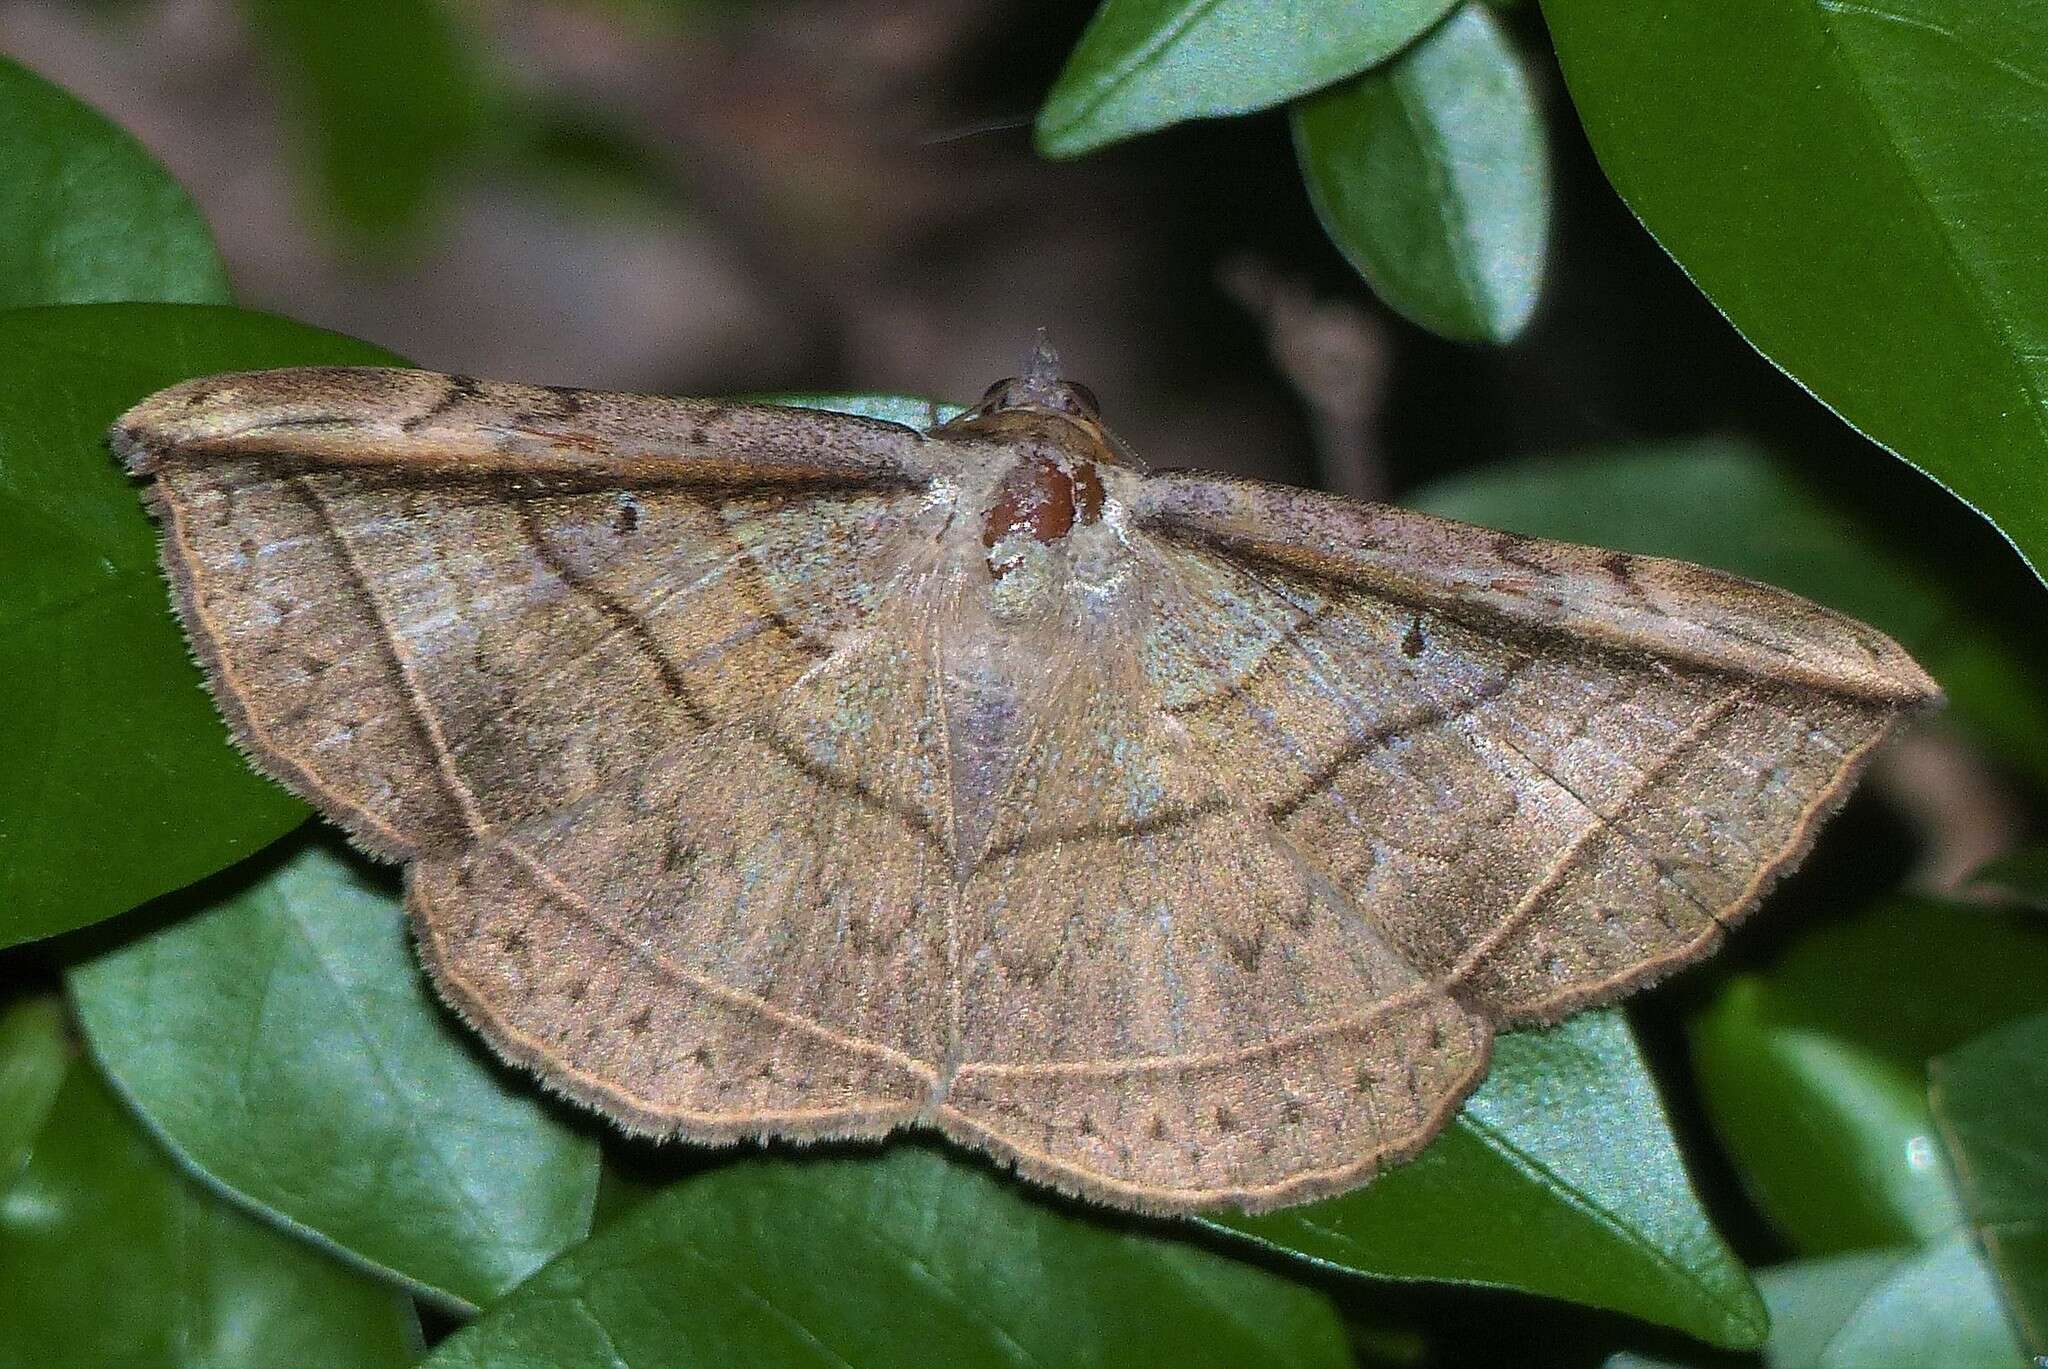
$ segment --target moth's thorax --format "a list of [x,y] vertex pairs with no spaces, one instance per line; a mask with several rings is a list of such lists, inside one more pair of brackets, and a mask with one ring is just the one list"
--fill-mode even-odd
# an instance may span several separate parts
[[[991,550],[1005,540],[1020,534],[1047,545],[1065,538],[1077,524],[1086,525],[1100,521],[1105,495],[1098,467],[1086,459],[1066,462],[1040,453],[1032,453],[1012,463],[997,482],[992,501],[983,520],[982,541]],[[992,573],[1002,574],[1001,567],[992,564]]]
[[996,618],[1038,618],[1070,605],[1076,596],[1098,600],[1113,591],[1127,568],[1128,485],[1136,475],[1110,438],[1090,416],[1031,407],[973,412],[933,432],[953,446],[948,539],[957,564],[973,566],[968,578],[978,580]]

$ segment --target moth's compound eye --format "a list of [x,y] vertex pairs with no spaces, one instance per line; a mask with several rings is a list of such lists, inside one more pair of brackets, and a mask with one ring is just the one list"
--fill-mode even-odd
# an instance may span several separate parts
[[1100,418],[1100,403],[1091,387],[1079,382],[1064,379],[1057,388],[1061,403],[1058,407],[1091,419]]
[[1074,381],[1041,379],[1034,377],[1012,377],[997,382],[988,388],[975,408],[977,413],[990,414],[1006,410],[1032,408],[1066,413],[1091,419],[1099,418],[1099,404],[1093,391],[1087,386]]

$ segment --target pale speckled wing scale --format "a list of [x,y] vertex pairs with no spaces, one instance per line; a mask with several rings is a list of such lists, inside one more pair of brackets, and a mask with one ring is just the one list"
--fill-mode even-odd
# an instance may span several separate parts
[[865,1134],[922,1122],[1070,1191],[1137,1209],[1258,1208],[1344,1190],[1428,1142],[1483,1073],[1493,1031],[1606,999],[1706,952],[1798,855],[1880,738],[1935,687],[1895,645],[1869,628],[1783,593],[1682,564],[1517,538],[1340,498],[1216,477],[1144,474],[1096,422],[1090,397],[1040,367],[931,433],[822,413],[518,387],[398,371],[289,371],[199,380],[152,397],[116,426],[114,444],[154,485],[180,610],[235,732],[254,758],[387,858],[404,859],[422,954],[443,994],[504,1053],[631,1128],[701,1140]]
[[1684,563],[1527,539],[1394,509],[1224,478],[1162,475],[1147,484],[1137,520],[1166,542],[1197,611],[1180,615],[1151,650],[1172,711],[1211,754],[1227,758],[1245,797],[1291,845],[1313,853],[1354,907],[1386,932],[1411,963],[1498,1025],[1555,1019],[1704,955],[1795,859],[1900,716],[1935,699],[1937,687],[1895,643],[1867,626],[1781,591]]
[[[763,1133],[880,1132],[910,1116],[929,1091],[942,992],[943,874],[914,830],[890,815],[835,803],[830,780],[778,760],[751,722],[871,609],[904,526],[923,507],[914,431],[853,417],[482,383],[414,371],[302,370],[207,378],[159,394],[122,420],[113,442],[154,484],[183,618],[240,740],[260,766],[309,796],[375,853],[413,861],[408,887],[423,956],[447,997],[503,1051],[636,1128],[724,1138]],[[831,899],[861,907],[832,920],[811,915]]]
[[1016,831],[991,843],[962,897],[963,1051],[939,1120],[1042,1178],[1141,1207],[1268,1206],[1345,1190],[1427,1143],[1483,1071],[1492,1030],[1605,1000],[1706,953],[1799,854],[1885,732],[1935,692],[1924,674],[1882,634],[1790,595],[1692,566],[1525,539],[1304,491],[1213,477],[1105,472],[1132,569],[1108,630],[1087,638],[1085,615],[1062,635],[1087,644],[1065,689],[1045,689],[1036,734],[1003,812]]
[[[1378,927],[1354,915],[1320,872],[1236,800],[1219,758],[1190,743],[1175,717],[1152,706],[1158,688],[1138,667],[1129,636],[1083,655],[1045,706],[992,838],[961,893],[962,1062],[937,1116],[948,1131],[996,1150],[1035,1177],[1136,1206],[1179,1209],[1226,1201],[1258,1207],[1349,1187],[1380,1165],[1416,1150],[1435,1132],[1485,1065],[1489,1031],[1408,966]],[[1141,623],[1151,605],[1132,604]]]

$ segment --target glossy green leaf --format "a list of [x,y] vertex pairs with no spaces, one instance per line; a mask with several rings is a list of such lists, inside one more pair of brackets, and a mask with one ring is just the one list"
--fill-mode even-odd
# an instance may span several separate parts
[[17,64],[0,57],[0,293],[0,308],[128,300],[203,303],[224,303],[230,298],[226,275],[208,227],[186,193],[138,143],[96,111]]
[[1380,67],[1292,106],[1295,149],[1316,212],[1334,242],[1386,303],[1418,324],[1453,339],[1502,343],[1519,334],[1534,310],[1542,280],[1550,210],[1548,148],[1533,90],[1499,18],[1480,3],[1467,3],[1431,33]]
[[70,1064],[72,1051],[67,1042],[62,1002],[53,997],[33,997],[16,1000],[0,1011],[0,1193],[10,1185],[33,1151],[33,1144],[56,1097]]
[[2048,779],[2048,657],[2040,632],[2013,627],[1985,613],[1980,585],[1945,546],[1915,551],[1901,534],[1823,495],[1749,445],[1733,441],[1696,442],[1497,466],[1422,490],[1405,501],[1432,512],[1518,532],[1700,562],[1794,591],[1881,627],[1908,648],[1948,690],[1950,715],[1978,729],[2005,759]]
[[1039,111],[1035,138],[1040,151],[1051,157],[1073,157],[1119,140],[1188,119],[1240,114],[1276,106],[1380,63],[1425,31],[1453,6],[1453,0],[1103,0]]
[[819,409],[885,420],[922,430],[947,420],[963,411],[962,406],[914,396],[878,394],[777,393],[744,397],[754,402]]
[[1716,1344],[1744,1349],[1761,1343],[1768,1325],[1741,1263],[1715,1234],[1691,1187],[1654,1086],[1623,1017],[1606,1012],[1581,1015],[1550,1031],[1514,1033],[1498,1040],[1490,1074],[1446,1132],[1414,1161],[1383,1174],[1365,1189],[1331,1200],[1255,1216],[1220,1217],[1212,1223],[1321,1263],[1378,1276],[1451,1280],[1524,1290],[1623,1312],[1676,1328]]
[[290,364],[391,362],[391,356],[359,342],[271,317],[221,308],[168,305],[96,305],[0,313],[0,661],[0,749],[11,779],[0,787],[0,947],[90,923],[206,876],[253,852],[303,819],[304,806],[252,772],[231,747],[172,616],[157,565],[156,537],[136,485],[108,454],[102,434],[117,415],[155,389],[198,374]]
[[1699,1079],[1725,1141],[1736,1155],[1757,1201],[1802,1249],[1827,1252],[1933,1238],[1952,1228],[1961,1216],[1947,1171],[1940,1162],[1918,1072],[1828,1033],[1785,1026],[1773,1018],[1771,992],[1763,981],[1745,977],[1733,981],[1693,1025],[1692,1042]]
[[1924,1249],[1866,1253],[1791,1264],[1762,1272],[1758,1278],[1777,1328],[1766,1357],[1769,1369],[2020,1369],[2024,1358],[2000,1307],[1994,1280],[1966,1238],[1956,1235]]
[[[1950,1238],[1928,1248],[1881,1250],[1792,1263],[1761,1271],[1758,1280],[1774,1324],[1763,1355],[1765,1369],[2019,1369],[2025,1361],[2000,1310],[1991,1276],[1964,1239]],[[1680,1369],[1684,1361],[1627,1353],[1609,1357],[1603,1369]]]
[[1604,0],[1545,0],[1543,6],[1568,86],[1602,166],[1633,211],[1747,339],[1850,423],[1935,478],[1995,523],[2039,572],[2048,568],[2048,259],[2039,244],[2048,199],[2047,6],[1955,0],[1724,1],[1643,8]]
[[1871,1246],[1935,1240],[1956,1227],[1962,1215],[1925,1100],[1926,1062],[1994,1025],[2048,1006],[2048,930],[1987,908],[1897,897],[1803,936],[1769,971],[1735,976],[1691,1027],[1695,1071],[1704,1106],[1762,1210],[1804,1252],[1822,1254]]
[[589,1231],[599,1167],[595,1141],[550,1116],[528,1079],[491,1066],[427,992],[410,948],[401,901],[365,867],[326,841],[300,841],[288,858],[210,907],[78,965],[69,974],[79,1018],[94,1054],[156,1131],[191,1164],[233,1192],[371,1264],[448,1298],[478,1305],[504,1292]]
[[1160,1235],[1115,1229],[1041,1201],[979,1165],[899,1144],[880,1156],[742,1159],[668,1187],[573,1249],[447,1341],[427,1363],[439,1369],[639,1369],[730,1364],[868,1369],[936,1365],[965,1369],[981,1366],[1338,1366],[1350,1363],[1340,1322],[1323,1296],[1275,1275]]
[[1930,1067],[1930,1101],[1960,1186],[1964,1206],[1980,1244],[2005,1291],[2008,1309],[2032,1353],[2048,1358],[2048,1012],[2015,1021],[1935,1060]]
[[372,241],[421,229],[443,195],[447,179],[478,136],[481,98],[470,56],[444,0],[244,0],[257,32],[278,59],[286,102],[303,123],[326,199],[346,229]]
[[253,1218],[175,1170],[120,1106],[88,1062],[74,1064],[38,1136],[26,1167],[0,1200],[0,1369],[106,1369],[110,1366],[147,1366],[151,1369],[249,1369],[253,1366],[304,1366],[308,1369],[384,1369],[413,1363],[419,1332],[404,1296]]

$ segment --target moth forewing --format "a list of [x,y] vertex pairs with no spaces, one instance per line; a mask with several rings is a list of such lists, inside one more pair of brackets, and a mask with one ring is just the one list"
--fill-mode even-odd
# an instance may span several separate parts
[[500,1052],[633,1130],[703,1142],[866,1134],[926,1124],[1068,1191],[1144,1211],[1270,1206],[1346,1190],[1427,1143],[1482,1075],[1493,1031],[1606,999],[1706,953],[1803,849],[1879,740],[1935,687],[1888,638],[1795,597],[1691,566],[1518,538],[1310,492],[1196,475],[1145,476],[1100,425],[1091,396],[1044,375],[1000,385],[962,421],[926,432],[830,413],[509,385],[405,371],[311,369],[204,378],[150,397],[115,425],[113,445],[154,488],[176,600],[223,711],[256,761],[385,857],[410,861],[408,903],[435,986]]
[[201,377],[152,395],[116,421],[110,439],[137,474],[148,474],[164,461],[257,458],[273,468],[296,464],[308,469],[380,466],[426,475],[527,477],[585,484],[607,480],[622,488],[668,485],[743,488],[763,485],[915,482],[924,474],[915,457],[923,439],[915,430],[879,419],[778,406],[658,397],[492,382],[405,369],[311,367]]
[[1897,643],[1865,624],[1779,589],[1688,563],[1500,532],[1395,507],[1236,478],[1176,472],[1148,481],[1137,521],[1167,535],[1211,541],[1246,557],[1284,565],[1430,612],[1499,620],[1505,630],[1540,629],[1583,638],[1592,644],[1913,706],[1937,702],[1940,688]]

